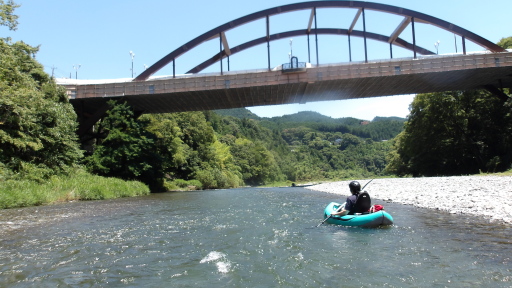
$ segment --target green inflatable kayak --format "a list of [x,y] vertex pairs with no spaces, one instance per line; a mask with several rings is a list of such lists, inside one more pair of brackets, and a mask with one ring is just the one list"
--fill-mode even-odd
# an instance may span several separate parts
[[356,215],[334,216],[329,217],[331,214],[336,212],[341,205],[341,204],[335,202],[331,202],[324,210],[324,219],[331,217],[325,221],[328,223],[333,224],[347,226],[373,227],[384,226],[393,224],[393,219],[391,215],[386,212],[382,210],[372,213]]

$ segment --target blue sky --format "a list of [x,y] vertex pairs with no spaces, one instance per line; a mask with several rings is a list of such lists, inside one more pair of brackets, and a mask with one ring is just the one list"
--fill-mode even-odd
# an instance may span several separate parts
[[[159,0],[125,0],[121,1],[105,0],[72,1],[68,0],[15,0],[21,7],[14,12],[20,16],[18,30],[10,31],[4,27],[0,27],[0,37],[10,37],[14,40],[21,40],[33,46],[40,46],[40,51],[35,58],[45,66],[46,71],[56,77],[87,79],[114,79],[131,77],[132,60],[128,52],[134,51],[134,71],[136,75],[175,49],[196,37],[224,23],[261,10],[302,1],[274,0],[242,1],[238,0],[193,0],[181,1]],[[495,43],[503,37],[512,36],[510,17],[512,2],[508,0],[432,0],[428,1],[394,0],[374,0],[374,2],[397,6],[421,12],[458,25]],[[406,116],[413,95],[274,106],[253,107],[249,109],[263,118],[295,113],[299,111],[315,111],[334,118],[351,117],[370,120],[377,116]],[[434,42],[440,41],[438,48],[440,54],[455,52],[455,46],[461,51],[460,37],[454,38],[453,34],[429,25],[417,24],[416,37],[417,44],[435,52]],[[347,38],[340,36],[319,36],[319,64],[348,62]],[[229,57],[231,71],[267,68],[266,44]],[[219,50],[218,39],[201,45],[176,60],[176,73],[180,74],[209,58]],[[355,14],[354,9],[318,9],[318,28],[348,28]],[[270,17],[270,33],[306,28],[309,18],[309,11],[300,11]],[[403,18],[399,16],[372,11],[366,11],[367,31],[381,34],[390,35]],[[265,23],[262,19],[226,32],[230,47],[265,35]],[[271,43],[271,66],[277,66],[288,61],[290,46],[289,38]],[[368,41],[368,59],[389,59],[389,45]],[[293,40],[293,54],[303,61],[308,59],[306,37],[298,37]],[[364,60],[362,40],[352,39],[353,61]],[[395,57],[411,57],[413,53],[397,48],[393,51]],[[172,66],[170,65],[154,75],[172,75]],[[467,41],[467,51],[478,51],[484,49]],[[202,72],[220,72],[220,64],[215,64]],[[314,37],[312,39],[311,63],[316,64]],[[412,42],[409,28],[400,37]],[[355,29],[362,30],[362,25],[360,20]]]

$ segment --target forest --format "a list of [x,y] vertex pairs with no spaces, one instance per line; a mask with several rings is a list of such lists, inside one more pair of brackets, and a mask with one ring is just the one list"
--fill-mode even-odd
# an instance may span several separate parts
[[85,157],[86,165],[91,172],[99,175],[141,180],[157,190],[164,186],[166,190],[193,186],[202,189],[237,187],[245,185],[266,185],[285,183],[340,179],[350,177],[368,177],[385,175],[386,157],[392,146],[390,140],[400,133],[405,119],[381,119],[368,123],[355,119],[332,119],[314,112],[302,112],[297,114],[269,119],[261,119],[254,115],[249,118],[239,118],[234,116],[241,114],[249,115],[249,111],[245,109],[220,111],[189,112],[166,114],[147,114],[135,119],[128,104],[110,102],[112,108],[98,126],[97,132],[107,131],[106,138],[98,140],[93,153]]
[[[77,117],[64,91],[35,59],[38,49],[21,41],[13,43],[9,38],[0,38],[0,164],[0,209],[73,200],[102,199],[141,195],[153,192],[240,187],[245,186],[278,185],[359,178],[458,175],[506,171],[512,167],[512,102],[510,97],[505,101],[484,90],[418,94],[413,101],[407,119],[378,117],[369,121],[352,118],[331,118],[315,112],[304,112],[272,118],[261,118],[246,109],[135,115],[128,103],[121,101],[109,101],[110,109],[94,127],[95,137],[93,143],[80,143],[76,131],[78,126]],[[0,24],[14,30],[17,24],[17,17],[13,13],[17,5],[10,1],[0,5]],[[512,42],[510,36],[497,43],[511,49]],[[509,89],[502,89],[503,93],[510,95]]]

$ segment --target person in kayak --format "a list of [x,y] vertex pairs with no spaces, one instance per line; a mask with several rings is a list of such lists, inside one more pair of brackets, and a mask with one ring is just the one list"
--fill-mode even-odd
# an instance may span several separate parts
[[334,216],[338,215],[343,216],[348,214],[361,213],[367,212],[371,205],[371,200],[368,193],[365,191],[361,192],[361,184],[357,181],[353,181],[349,183],[349,188],[352,195],[347,198],[345,203],[339,208],[337,212],[330,215]]

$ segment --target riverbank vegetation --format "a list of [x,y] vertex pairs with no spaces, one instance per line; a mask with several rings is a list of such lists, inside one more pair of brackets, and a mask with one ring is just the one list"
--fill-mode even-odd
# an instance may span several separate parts
[[71,173],[67,175],[60,175],[52,176],[43,181],[23,180],[10,180],[0,181],[0,209],[42,205],[67,201],[84,200],[100,200],[147,195],[150,193],[149,188],[144,184],[138,181],[126,181],[116,178],[111,178],[92,175],[80,169],[76,169]]
[[[381,118],[370,122],[351,118],[333,119],[314,112],[302,112],[291,116],[262,119],[245,109],[164,114],[149,114],[136,118],[128,105],[111,101],[111,108],[104,119],[96,126],[97,136],[93,152],[86,155],[85,162],[90,172],[99,175],[139,180],[151,186],[153,190],[166,190],[184,186],[196,189],[231,188],[246,185],[258,186],[276,183],[289,183],[380,176],[385,175],[386,157],[393,144],[386,140],[394,138],[401,130],[405,119]],[[236,118],[238,114],[249,115],[250,118]]]
[[[0,208],[8,208],[46,204],[60,201],[77,200],[104,199],[145,194],[150,193],[148,188],[144,183],[118,179],[101,177],[87,173],[82,167],[83,155],[76,132],[78,126],[75,113],[67,98],[63,87],[58,86],[35,59],[38,48],[32,47],[21,41],[13,43],[9,38],[0,38],[0,204]],[[0,1],[0,24],[14,31],[17,25],[17,16],[12,13],[17,6],[12,0],[5,3]]]
[[387,169],[394,174],[399,175],[426,176],[467,175],[485,172],[490,173],[507,171],[510,167],[512,160],[512,102],[510,98],[504,101],[486,91],[480,90],[472,91],[458,91],[439,93],[420,94],[415,97],[411,105],[411,111],[404,129],[396,138],[393,152],[389,158]]

